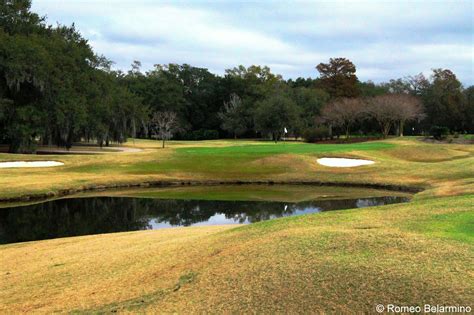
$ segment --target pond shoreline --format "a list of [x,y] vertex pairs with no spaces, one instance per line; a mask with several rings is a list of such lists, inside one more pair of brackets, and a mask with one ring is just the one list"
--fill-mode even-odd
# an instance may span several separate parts
[[54,198],[68,196],[83,192],[111,190],[116,188],[159,187],[199,186],[239,185],[302,185],[325,186],[331,186],[378,189],[411,193],[417,193],[425,190],[425,187],[419,186],[408,186],[388,184],[376,183],[337,182],[323,181],[281,181],[267,180],[247,181],[243,180],[225,181],[215,181],[211,180],[205,181],[184,181],[150,181],[131,183],[123,183],[96,185],[81,186],[77,188],[62,189],[45,193],[27,194],[18,196],[6,197],[0,196],[0,203],[5,203],[27,201],[39,201]]

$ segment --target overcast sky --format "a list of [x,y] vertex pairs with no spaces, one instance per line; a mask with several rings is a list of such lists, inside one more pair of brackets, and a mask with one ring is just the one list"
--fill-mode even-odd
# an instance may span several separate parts
[[183,63],[206,68],[217,74],[223,74],[225,69],[240,65],[267,65],[276,73],[282,74],[284,78],[318,77],[315,65],[332,57],[347,57],[355,63],[358,77],[363,81],[370,80],[377,82],[419,73],[429,74],[432,68],[450,68],[466,86],[474,83],[474,64],[473,39],[474,1],[309,1],[305,2],[283,1],[200,1],[91,0],[87,1],[71,0],[33,0],[33,10],[41,15],[46,15],[49,23],[75,24],[97,53],[102,54],[115,62],[115,68],[128,70],[133,60],[141,60],[144,70],[150,69],[154,64]]

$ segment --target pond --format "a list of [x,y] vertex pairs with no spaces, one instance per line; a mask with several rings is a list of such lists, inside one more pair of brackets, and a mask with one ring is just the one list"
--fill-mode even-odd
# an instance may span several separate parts
[[[84,235],[190,226],[234,224],[245,224],[282,217],[314,213],[326,211],[376,206],[409,201],[409,197],[405,195],[387,195],[370,193],[358,198],[337,195],[327,195],[327,187],[324,195],[311,200],[285,202],[287,201],[204,200],[196,191],[182,192],[178,194],[171,190],[179,199],[162,199],[162,195],[158,194],[159,198],[120,196],[97,196],[76,198],[58,199],[36,204],[5,208],[0,208],[0,244],[12,243]],[[192,196],[195,200],[183,199],[183,195]],[[314,187],[313,192],[322,188]],[[226,196],[232,196],[228,190]],[[213,198],[217,195],[209,193]],[[315,198],[312,194],[310,198]]]

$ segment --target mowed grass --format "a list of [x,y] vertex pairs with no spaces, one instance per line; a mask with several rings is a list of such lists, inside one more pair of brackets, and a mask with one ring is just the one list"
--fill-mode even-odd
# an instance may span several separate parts
[[[225,226],[184,228],[78,237],[0,246],[0,313],[37,312],[106,312],[119,311],[168,313],[239,312],[273,313],[278,312],[373,312],[376,304],[421,305],[426,304],[471,305],[474,294],[474,210],[474,145],[428,144],[412,137],[367,143],[340,145],[319,145],[296,143],[265,143],[253,141],[170,142],[169,148],[161,149],[156,141],[136,141],[132,145],[145,149],[136,153],[113,153],[102,156],[47,156],[48,160],[65,161],[65,166],[52,169],[20,169],[0,170],[0,196],[16,196],[30,193],[117,183],[136,183],[150,180],[189,181],[271,180],[284,182],[309,181],[340,183],[392,185],[425,188],[409,203],[362,209],[338,211],[272,220],[241,227]],[[296,200],[306,198],[295,189],[273,186],[266,194],[254,186],[214,187],[205,189],[211,198],[257,200]],[[369,166],[339,169],[317,165],[316,158],[324,156],[354,157],[372,159],[377,163]],[[156,190],[150,189],[137,193],[143,197],[205,198],[199,187]],[[20,156],[14,158],[44,160],[44,156]],[[0,155],[0,160],[12,160],[12,155]],[[326,192],[316,190],[309,192],[320,197]]]
[[209,200],[232,201],[269,201],[292,202],[302,202],[304,201],[329,199],[331,200],[391,196],[412,197],[411,193],[378,189],[359,188],[355,187],[347,190],[347,187],[333,186],[291,185],[216,185],[212,186],[193,186],[162,188],[145,188],[124,190],[97,192],[93,192],[73,196],[120,196],[150,198],[169,199],[192,200]]
[[[22,169],[0,169],[0,197],[13,197],[28,194],[55,192],[62,189],[79,189],[83,187],[156,181],[275,181],[288,182],[307,181],[370,184],[389,184],[425,187],[446,183],[448,179],[463,180],[456,183],[469,186],[459,188],[464,191],[469,191],[473,185],[468,179],[473,177],[468,166],[473,162],[474,146],[464,145],[437,145],[429,144],[413,139],[404,139],[352,144],[339,144],[267,143],[260,141],[228,141],[170,142],[169,147],[161,150],[159,141],[137,140],[128,144],[133,147],[141,148],[145,151],[133,153],[113,153],[97,156],[92,155],[82,156],[67,155],[49,156],[14,155],[0,154],[0,160],[58,160],[66,164],[56,168]],[[326,156],[372,158],[376,163],[370,166],[346,169],[338,169],[325,167],[316,163],[316,158]]]
[[270,313],[277,312],[373,312],[376,304],[424,305],[424,303],[454,305],[470,305],[474,291],[473,239],[464,238],[465,230],[457,224],[446,226],[445,233],[431,233],[438,228],[437,217],[457,219],[463,215],[472,223],[472,195],[432,199],[382,207],[332,212],[273,220],[240,227],[222,227],[179,228],[156,231],[122,233],[80,237],[2,246],[0,250],[2,255],[0,291],[0,312],[81,312],[95,313],[121,311],[161,313],[244,312]]

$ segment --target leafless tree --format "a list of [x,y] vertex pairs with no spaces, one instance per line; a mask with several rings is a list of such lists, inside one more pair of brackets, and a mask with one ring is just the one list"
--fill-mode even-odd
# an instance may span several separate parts
[[366,109],[367,113],[376,120],[380,127],[384,138],[388,136],[392,126],[397,120],[397,107],[393,101],[393,94],[382,95],[376,96],[368,100],[368,105]]
[[176,112],[165,111],[161,111],[163,112],[158,112],[154,113],[151,123],[152,129],[157,136],[162,140],[162,147],[165,148],[165,140],[169,140],[173,135],[176,132],[180,130],[180,129]]
[[342,98],[331,102],[327,104],[323,107],[321,111],[321,115],[322,121],[325,121],[330,127],[335,126],[339,126],[345,130],[346,138],[349,138],[350,132],[350,127],[359,119],[364,115],[364,102],[357,98]]
[[403,137],[403,133],[405,122],[417,119],[423,119],[424,115],[422,103],[419,98],[411,95],[403,94],[398,95],[391,95],[391,100],[395,107],[394,117],[398,123],[398,133],[400,137]]
[[393,125],[399,123],[399,135],[403,137],[403,129],[405,122],[413,119],[422,118],[423,114],[422,105],[420,101],[415,97],[407,94],[388,94],[384,95],[380,95],[368,100],[367,113],[377,121],[385,138],[387,137]]

